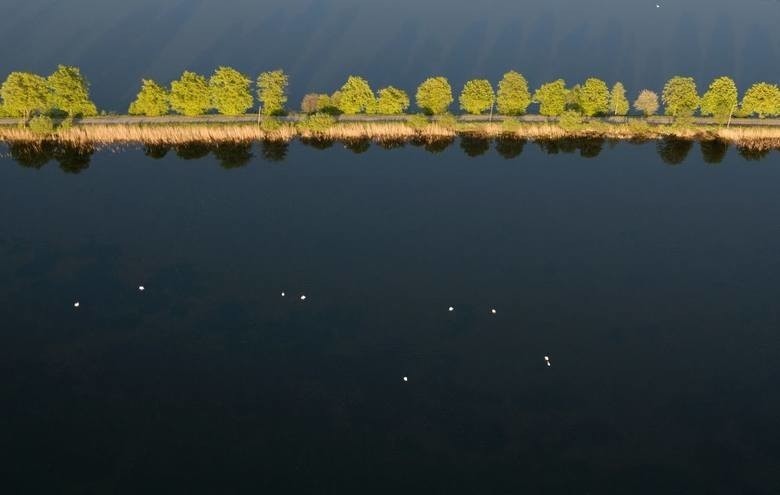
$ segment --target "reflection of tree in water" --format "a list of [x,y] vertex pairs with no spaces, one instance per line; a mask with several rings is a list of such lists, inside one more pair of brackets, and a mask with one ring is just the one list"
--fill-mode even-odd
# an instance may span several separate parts
[[144,146],[144,154],[148,157],[154,159],[163,159],[168,153],[171,147],[163,145],[148,144]]
[[301,138],[300,140],[302,144],[319,150],[323,150],[331,148],[334,144],[334,141],[330,139],[310,138]]
[[506,159],[511,159],[516,157],[523,153],[526,140],[507,136],[496,138],[496,150],[500,155]]
[[203,142],[193,142],[184,144],[175,147],[176,155],[183,160],[192,160],[204,158],[211,152],[212,146]]
[[379,140],[377,144],[383,149],[388,150],[396,149],[405,147],[406,141],[399,139],[382,139],[384,140]]
[[664,163],[671,165],[677,165],[684,162],[693,146],[693,142],[689,140],[685,140],[673,138],[665,138],[657,143],[657,152]]
[[720,140],[708,140],[700,142],[700,149],[704,163],[713,164],[721,163],[725,156],[728,150],[729,145],[725,142]]
[[251,142],[227,142],[219,144],[214,147],[213,152],[214,156],[220,161],[220,165],[224,168],[236,168],[244,166],[248,164],[254,156],[251,151],[252,147]]
[[602,151],[606,140],[602,138],[567,138],[554,140],[544,139],[536,141],[541,150],[547,154],[572,153],[579,151],[580,156],[584,158],[593,158],[599,156]]
[[48,142],[36,143],[22,143],[16,142],[9,145],[10,156],[20,165],[24,167],[39,169],[48,163],[53,157],[53,143]]
[[61,169],[68,173],[78,173],[89,167],[93,153],[94,155],[94,148],[87,146],[77,147],[61,146],[55,146],[54,159],[58,161]]
[[483,155],[490,149],[490,140],[481,137],[464,135],[460,139],[460,148],[470,157],[475,157]]
[[344,141],[344,147],[349,150],[356,154],[360,154],[365,152],[369,150],[372,142],[368,139],[352,139]]
[[744,147],[737,148],[738,153],[741,157],[747,161],[759,161],[765,158],[770,153],[770,149],[760,149]]
[[432,139],[425,141],[424,148],[427,152],[431,153],[436,154],[440,153],[446,150],[449,146],[453,144],[455,138],[449,137],[444,138],[438,138]]
[[289,147],[289,143],[287,141],[279,140],[265,140],[261,142],[261,154],[264,160],[275,162],[279,162],[284,161],[287,155]]
[[95,151],[92,146],[73,146],[60,143],[42,142],[40,143],[12,143],[9,147],[10,155],[20,166],[39,169],[53,159],[58,162],[61,169],[68,173],[77,173],[89,167],[91,158]]

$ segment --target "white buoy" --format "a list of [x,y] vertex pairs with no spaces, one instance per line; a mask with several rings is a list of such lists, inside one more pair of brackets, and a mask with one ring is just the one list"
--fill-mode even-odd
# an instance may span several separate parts
[[301,295],[300,298],[301,301],[305,301],[306,300],[306,296],[305,295]]
[[79,308],[80,304],[78,301],[76,302],[75,302],[73,306],[75,307],[73,308]]
[[656,8],[660,8],[660,5],[658,4],[656,4]]
[[145,287],[142,285],[138,287],[138,290],[142,292],[145,290]]
[[403,379],[404,382],[408,382],[408,377],[404,376]]
[[544,356],[544,358],[548,367],[552,365],[551,364],[549,356]]
[[285,297],[286,293],[285,295],[285,292],[281,292],[281,297]]
[[494,315],[498,313],[497,312],[496,309],[491,309],[491,313]]
[[454,307],[450,306],[448,309],[449,312],[453,312],[454,311]]

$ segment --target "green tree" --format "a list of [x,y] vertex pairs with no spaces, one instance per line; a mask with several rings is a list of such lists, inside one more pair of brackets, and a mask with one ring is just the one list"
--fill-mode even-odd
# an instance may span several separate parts
[[600,79],[594,78],[588,78],[582,86],[579,93],[579,104],[582,111],[586,116],[594,116],[598,114],[608,113],[610,100],[610,92],[606,83]]
[[695,82],[693,78],[676,76],[669,80],[663,89],[662,98],[665,108],[665,114],[674,117],[691,117],[699,107],[700,100]]
[[195,116],[205,114],[211,107],[211,101],[209,87],[208,83],[205,77],[190,71],[185,71],[179,80],[172,82],[171,86],[170,99],[171,107],[176,112],[188,116]]
[[12,116],[29,119],[33,112],[41,112],[47,109],[49,98],[49,92],[46,80],[42,77],[35,74],[23,72],[13,72],[7,78],[0,88],[0,96],[2,96],[4,112]]
[[220,114],[233,116],[245,114],[254,104],[254,99],[250,90],[251,81],[247,76],[232,68],[228,67],[219,67],[210,78],[209,83],[209,89],[211,106],[217,110]]
[[714,117],[716,121],[721,124],[726,123],[731,114],[736,108],[738,100],[738,91],[735,82],[730,78],[725,76],[716,79],[711,83],[708,90],[703,96],[701,100],[701,111],[702,115],[710,115]]
[[418,88],[416,95],[416,105],[425,113],[431,115],[437,115],[445,113],[453,101],[452,89],[447,79],[443,77],[434,77],[426,79]]
[[641,111],[647,117],[654,115],[659,110],[659,99],[657,93],[650,90],[644,89],[639,94],[634,103],[634,107],[637,111]]
[[489,81],[484,79],[475,79],[467,82],[464,86],[459,98],[459,101],[461,109],[471,114],[478,115],[490,109],[494,103],[495,99],[495,93]]
[[621,82],[616,82],[613,87],[610,94],[609,112],[617,116],[626,116],[630,108],[629,102],[626,96],[626,90]]
[[520,74],[514,71],[510,71],[504,75],[498,86],[496,103],[498,112],[504,115],[520,115],[525,113],[531,102],[531,96],[526,79]]
[[780,115],[780,88],[776,84],[763,83],[756,83],[747,90],[743,98],[742,105],[743,112],[747,115],[757,114],[759,118],[764,118],[768,116],[776,116]]
[[59,65],[57,70],[47,78],[47,82],[50,92],[50,107],[63,112],[72,117],[77,116],[92,116],[97,115],[97,109],[95,104],[91,101],[89,93],[89,83],[86,78],[82,75],[79,69],[75,67]]
[[345,114],[356,114],[371,109],[375,102],[374,94],[369,84],[364,78],[356,76],[350,76],[344,85],[340,88],[340,97],[338,103],[339,110]]
[[170,96],[167,89],[152,80],[144,79],[142,82],[142,87],[135,100],[129,107],[129,114],[134,115],[160,116],[168,114],[170,110]]
[[374,113],[385,115],[395,115],[404,113],[410,107],[410,101],[406,92],[400,89],[390,86],[379,90],[377,99],[373,109]]
[[258,95],[262,108],[262,112],[266,115],[279,115],[284,113],[287,100],[287,90],[289,83],[289,76],[281,69],[277,70],[264,72],[258,77]]
[[565,82],[562,78],[549,83],[543,84],[540,88],[535,91],[533,98],[534,102],[539,104],[539,114],[546,116],[558,116],[562,114],[566,108],[568,92],[565,86]]

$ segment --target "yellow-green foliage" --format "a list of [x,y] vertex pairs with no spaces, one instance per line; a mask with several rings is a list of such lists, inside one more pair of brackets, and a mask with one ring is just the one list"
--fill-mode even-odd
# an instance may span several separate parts
[[277,118],[266,116],[261,120],[260,125],[261,129],[266,132],[273,132],[279,130],[283,125]]
[[455,130],[457,127],[458,121],[456,117],[451,114],[448,113],[440,115],[436,120],[436,123],[441,127],[450,130]]
[[610,97],[609,89],[605,82],[596,78],[588,78],[579,90],[578,99],[579,106],[583,113],[588,116],[594,116],[598,114],[603,114],[607,113],[609,109]]
[[301,112],[309,114],[316,112],[319,108],[318,107],[318,103],[321,96],[325,96],[327,99],[327,95],[323,95],[315,93],[310,93],[305,95],[301,102],[300,108]]
[[335,125],[336,119],[331,115],[323,113],[317,113],[305,117],[300,121],[298,123],[298,128],[302,130],[314,133],[321,133],[326,131]]
[[375,98],[372,90],[368,83],[364,78],[356,76],[350,76],[344,85],[340,88],[340,97],[338,100],[338,109],[345,114],[349,115],[364,112],[372,108],[375,103]]
[[776,84],[762,83],[757,83],[748,89],[743,98],[742,107],[743,112],[747,115],[757,114],[759,118],[764,118],[768,116],[776,116],[780,115],[780,89]]
[[443,77],[434,77],[426,79],[418,88],[416,95],[416,105],[425,113],[431,115],[438,115],[446,112],[453,101],[452,89],[447,79]]
[[582,115],[578,112],[574,110],[565,110],[560,116],[558,122],[559,126],[565,130],[570,131],[575,131],[579,130],[583,128],[583,119]]
[[142,82],[142,87],[135,101],[129,106],[129,113],[133,115],[160,116],[168,114],[170,110],[170,96],[168,90],[154,81],[145,78]]
[[54,131],[54,125],[53,120],[48,116],[40,115],[32,118],[28,123],[29,128],[34,134],[43,136],[52,134]]
[[693,115],[700,105],[700,99],[697,90],[696,84],[693,78],[677,76],[669,80],[666,84],[663,90],[662,98],[665,108],[665,114],[675,117],[689,117]]
[[209,87],[208,83],[205,77],[189,71],[185,71],[179,80],[172,82],[171,86],[170,101],[172,109],[176,112],[188,116],[197,116],[206,113],[211,107],[211,101]]
[[459,98],[460,107],[468,113],[478,115],[490,109],[494,103],[495,95],[492,87],[489,81],[484,79],[469,80],[464,86]]
[[510,71],[504,75],[498,86],[496,103],[498,112],[504,115],[520,115],[526,112],[527,108],[531,102],[531,96],[526,79],[520,74],[514,71]]
[[642,112],[646,116],[652,116],[659,110],[659,99],[657,94],[650,90],[644,89],[639,94],[634,104],[634,108],[638,111]]
[[730,78],[725,76],[716,79],[711,83],[708,90],[703,96],[701,100],[701,111],[702,115],[712,115],[718,123],[725,123],[738,104],[738,91],[735,82]]
[[616,82],[613,87],[610,94],[609,112],[618,116],[626,116],[630,108],[628,100],[627,100],[625,88],[621,82]]
[[211,106],[217,110],[220,114],[233,116],[245,114],[254,104],[254,99],[250,90],[251,81],[247,76],[230,67],[219,67],[210,78],[209,83],[209,87]]
[[513,118],[508,118],[502,121],[501,126],[503,132],[509,134],[513,134],[517,132],[521,127],[521,123],[517,119]]
[[41,112],[47,109],[49,100],[49,92],[46,81],[43,77],[35,74],[23,72],[13,72],[8,77],[0,88],[0,96],[2,96],[4,110],[9,116],[29,118],[33,112]]
[[543,84],[540,88],[535,91],[533,99],[539,106],[539,114],[546,116],[559,116],[564,112],[567,102],[568,91],[565,86],[565,82],[562,78],[549,83]]
[[406,122],[408,126],[418,131],[423,129],[427,127],[430,123],[429,119],[426,115],[422,114],[416,114],[411,116],[410,116]]
[[57,70],[47,78],[47,82],[50,92],[50,108],[62,111],[70,116],[93,116],[98,114],[97,109],[95,104],[91,101],[89,93],[89,84],[85,77],[81,74],[79,69],[75,67],[59,65]]
[[409,107],[410,101],[406,91],[390,86],[379,90],[375,104],[372,109],[373,113],[385,115],[395,115],[404,113]]
[[262,110],[265,115],[280,115],[284,113],[287,100],[287,90],[289,82],[289,76],[282,70],[275,70],[262,73],[258,78],[258,96],[262,106]]

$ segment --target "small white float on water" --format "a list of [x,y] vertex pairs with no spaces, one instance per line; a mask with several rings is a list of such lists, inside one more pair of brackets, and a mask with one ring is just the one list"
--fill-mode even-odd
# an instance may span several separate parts
[[301,301],[305,301],[307,297],[305,295],[301,295],[300,298]]
[[404,376],[403,379],[404,382],[408,382],[408,377]]
[[496,315],[494,314],[498,314],[497,313],[496,309],[491,309],[491,314]]
[[549,356],[544,356],[544,358],[546,362],[547,366],[551,366],[551,364]]
[[146,288],[142,285],[138,287],[138,290],[141,292],[143,292],[145,289]]
[[454,307],[450,306],[448,309],[449,312],[453,312],[454,311]]
[[78,308],[80,305],[81,304],[77,301],[78,302],[75,302],[73,306],[75,307],[73,308]]
[[285,297],[286,293],[285,295],[285,292],[281,292],[281,297]]

